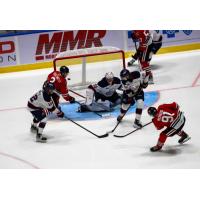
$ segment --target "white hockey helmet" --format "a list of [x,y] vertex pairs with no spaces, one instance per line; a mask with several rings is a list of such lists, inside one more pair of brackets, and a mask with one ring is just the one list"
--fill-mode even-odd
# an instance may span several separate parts
[[114,74],[112,72],[108,72],[105,74],[105,78],[108,80],[112,80],[114,78]]

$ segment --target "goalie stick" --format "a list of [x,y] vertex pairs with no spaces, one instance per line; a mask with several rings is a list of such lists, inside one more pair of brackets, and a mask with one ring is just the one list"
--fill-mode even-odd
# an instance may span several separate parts
[[153,121],[149,122],[144,125],[140,128],[138,128],[132,131],[127,133],[124,135],[112,135],[115,137],[122,138],[127,136],[139,130],[148,125],[152,123],[152,122]]

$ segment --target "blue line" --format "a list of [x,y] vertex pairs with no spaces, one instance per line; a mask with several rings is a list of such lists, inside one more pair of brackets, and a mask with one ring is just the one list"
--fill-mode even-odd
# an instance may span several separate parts
[[14,36],[27,35],[41,33],[49,32],[58,31],[56,30],[33,30],[29,32],[25,32],[13,33],[0,34],[0,37],[10,37]]

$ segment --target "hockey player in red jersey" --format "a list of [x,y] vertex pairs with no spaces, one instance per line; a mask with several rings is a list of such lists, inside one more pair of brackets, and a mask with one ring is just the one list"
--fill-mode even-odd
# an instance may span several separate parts
[[[162,45],[162,41],[163,39],[162,34],[161,34],[158,32],[153,30],[149,30],[150,33],[152,38],[152,43],[150,44],[151,48],[149,49],[151,49],[151,53],[154,54],[156,54],[158,52]],[[138,53],[137,50],[133,56],[132,54],[132,60],[129,62],[128,63],[129,66],[132,66],[134,62],[138,59]],[[150,58],[151,60],[151,55]],[[133,42],[135,42],[134,40]]]
[[160,105],[157,109],[154,107],[149,107],[148,110],[148,114],[153,117],[152,121],[155,126],[159,131],[165,127],[167,128],[161,132],[156,146],[152,147],[150,150],[153,152],[160,150],[161,150],[167,138],[167,137],[171,137],[175,135],[177,135],[181,137],[178,141],[178,143],[182,144],[191,139],[188,135],[187,133],[186,133],[182,130],[184,126],[186,120],[184,115],[182,111],[179,110],[179,105],[174,102],[170,104],[164,104]]
[[141,69],[142,70],[146,72],[146,76],[149,76],[149,84],[153,84],[153,77],[150,66],[150,62],[152,55],[152,38],[150,32],[147,30],[133,30],[131,36],[132,38],[135,43],[138,42],[139,42],[139,46],[140,47],[136,48],[136,54],[134,55],[132,55],[132,60],[128,62],[128,66],[130,66],[138,59]]
[[57,108],[58,106],[60,95],[62,95],[62,96],[65,100],[71,102],[69,103],[73,103],[75,102],[75,98],[69,95],[68,92],[68,88],[66,78],[68,76],[69,72],[69,68],[65,66],[61,66],[60,69],[60,71],[55,71],[49,74],[47,78],[47,81],[54,84],[55,88],[55,92],[53,93],[52,98],[53,98]]

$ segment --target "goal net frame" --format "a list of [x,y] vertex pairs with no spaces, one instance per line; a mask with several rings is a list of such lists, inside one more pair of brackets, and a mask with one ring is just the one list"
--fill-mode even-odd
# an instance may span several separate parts
[[71,50],[58,54],[54,60],[53,61],[53,65],[54,71],[56,71],[58,66],[57,67],[57,62],[62,60],[71,59],[82,58],[82,63],[81,61],[82,67],[82,79],[81,83],[73,86],[83,86],[87,84],[88,84],[86,80],[86,66],[87,64],[86,59],[87,57],[98,56],[113,54],[121,54],[120,59],[122,59],[122,67],[125,68],[126,68],[125,59],[125,52],[117,47],[104,46],[102,47],[97,47],[87,48],[83,49]]

